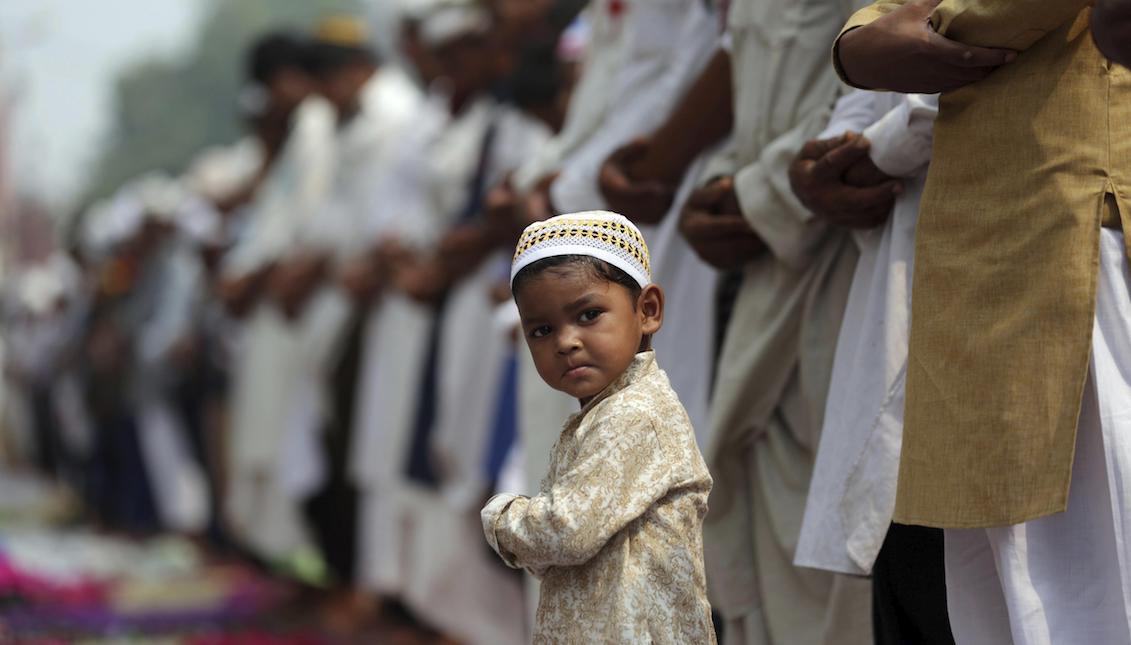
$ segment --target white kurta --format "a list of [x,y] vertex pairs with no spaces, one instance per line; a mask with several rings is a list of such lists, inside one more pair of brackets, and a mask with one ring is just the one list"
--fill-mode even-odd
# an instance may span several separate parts
[[862,131],[871,143],[870,155],[878,167],[891,176],[905,178],[905,191],[896,201],[891,218],[883,227],[855,233],[860,254],[838,340],[821,439],[795,560],[798,565],[857,575],[869,575],[885,538],[894,508],[901,439],[909,334],[910,297],[916,223],[931,150],[934,117],[937,113],[937,97],[856,91],[841,98],[829,129],[821,137],[836,136],[846,130]]
[[[303,221],[295,247],[297,251],[327,256],[331,265],[364,250],[378,235],[389,227],[390,209],[377,206],[389,197],[374,191],[377,181],[395,161],[400,131],[412,124],[421,98],[419,90],[395,67],[385,67],[376,71],[360,91],[360,112],[338,129],[336,145],[336,172],[330,193],[317,213]],[[302,348],[301,372],[292,394],[286,398],[289,408],[285,458],[280,461],[279,475],[288,491],[298,501],[314,493],[326,475],[318,434],[329,417],[333,393],[328,390],[332,371],[339,355],[353,306],[345,292],[332,280],[318,287],[294,327]]]
[[[420,616],[447,632],[473,643],[493,644],[518,643],[524,641],[524,619],[513,607],[520,605],[521,589],[517,581],[492,563],[481,543],[473,539],[477,526],[473,491],[483,464],[484,443],[490,426],[487,417],[493,411],[504,346],[493,330],[488,276],[505,274],[488,261],[468,279],[453,287],[440,318],[436,415],[429,450],[452,465],[450,480],[447,472],[439,471],[441,490],[436,491],[404,481],[400,491],[402,533],[400,537],[404,578],[403,599]],[[429,190],[433,212],[442,229],[449,229],[466,207],[487,130],[496,124],[496,145],[506,140],[504,108],[485,96],[467,108],[446,127],[429,160]],[[493,149],[487,179],[502,180],[509,151]],[[412,437],[414,413],[404,435]],[[460,448],[454,452],[444,450],[453,446]],[[399,467],[406,465],[403,452]],[[412,402],[418,394],[414,388]]]
[[621,0],[594,0],[586,10],[585,17],[591,27],[589,43],[583,63],[583,72],[571,95],[566,117],[561,131],[517,170],[514,176],[515,189],[525,194],[546,175],[558,170],[563,160],[586,142],[601,125],[616,98],[611,91],[614,76],[620,67],[623,55],[624,23],[627,3]]
[[855,7],[851,0],[737,0],[731,3],[728,26],[732,42],[735,113],[733,154],[719,161],[717,174],[733,174],[737,197],[746,220],[769,248],[746,266],[718,366],[707,458],[715,483],[705,529],[709,583],[713,605],[727,620],[724,638],[731,643],[860,643],[872,641],[869,581],[794,567],[793,562],[820,432],[835,343],[858,254],[849,234],[829,229],[801,204],[790,188],[788,169],[800,148],[824,129],[841,88],[821,44],[831,42]]
[[699,185],[701,172],[706,162],[700,160],[693,164],[686,175],[669,212],[659,225],[641,227],[652,258],[653,280],[664,288],[666,304],[662,329],[652,339],[652,348],[671,368],[667,371],[673,387],[687,411],[700,446],[706,448],[709,438],[709,403],[715,348],[715,304],[718,273],[697,256],[679,230],[680,213],[692,190]]
[[[478,508],[488,484],[484,467],[488,442],[493,429],[504,360],[510,352],[509,332],[495,325],[496,306],[491,297],[492,287],[508,279],[511,253],[499,251],[493,253],[450,291],[443,320],[439,366],[439,404],[432,447],[445,466],[442,485],[444,496],[455,509],[469,511]],[[501,107],[496,115],[496,132],[486,185],[491,186],[542,147],[551,138],[548,128],[510,108]]]
[[1012,642],[1018,645],[1054,645],[1084,643],[1131,644],[1131,483],[1131,320],[1131,281],[1122,232],[1108,229],[1101,231],[1097,300],[1090,365],[1080,415],[1067,511],[1009,527],[944,531],[948,606],[955,641],[962,645],[987,645]]
[[[613,80],[622,60],[626,3],[618,3],[611,0],[596,0],[586,9],[585,18],[590,26],[590,37],[582,67],[582,75],[573,90],[562,130],[535,155],[526,161],[516,172],[513,179],[516,191],[526,193],[543,177],[558,170],[563,160],[588,141],[600,127],[614,101]],[[577,410],[577,400],[548,387],[537,372],[524,342],[519,348],[517,381],[518,397],[518,425],[528,489],[536,491],[562,421]],[[527,604],[531,624],[538,597],[538,581],[527,575]]]
[[223,259],[223,274],[238,276],[266,266],[279,259],[295,244],[303,220],[319,210],[332,185],[334,173],[336,115],[333,107],[321,97],[310,97],[299,106],[292,118],[292,127],[284,147],[256,195],[252,207],[252,219],[243,235]]
[[[300,514],[277,475],[290,408],[282,404],[293,391],[301,373],[302,355],[296,334],[275,306],[265,303],[257,307],[245,324],[242,345],[235,359],[230,433],[228,518],[238,536],[265,557],[279,557],[309,544]],[[334,109],[322,99],[310,98],[299,107],[286,146],[255,198],[251,222],[243,237],[225,258],[224,273],[237,276],[264,267],[279,259],[293,243],[302,219],[315,214],[331,185],[333,173]]]
[[616,100],[615,108],[607,111],[595,129],[574,150],[564,156],[560,167],[561,173],[551,186],[552,201],[559,212],[574,212],[608,209],[597,185],[600,166],[614,150],[636,137],[650,133],[661,124],[716,51],[718,42],[718,19],[701,0],[633,0],[625,11],[619,64],[612,71],[607,90]]
[[[359,528],[358,579],[365,587],[384,594],[399,594],[405,582],[399,490],[416,407],[416,397],[432,322],[431,310],[391,291],[370,309],[365,323],[363,352],[354,419],[354,446],[350,467],[351,476],[363,495]],[[373,180],[375,188],[381,196],[365,231],[368,239],[392,238],[423,252],[434,246],[441,229],[430,203],[428,159],[433,147],[438,145],[450,116],[435,98],[419,97],[415,127],[403,130],[394,146],[400,151],[394,164]]]
[[[523,618],[511,610],[520,600],[517,584],[494,566],[473,537],[477,528],[467,492],[480,480],[481,448],[474,439],[486,435],[485,402],[493,403],[496,388],[488,373],[497,361],[477,355],[491,348],[489,306],[484,280],[491,270],[485,265],[482,279],[470,278],[450,296],[446,328],[441,331],[447,351],[440,355],[439,402],[432,446],[453,457],[453,478],[445,481],[450,493],[448,498],[413,485],[404,479],[407,451],[416,418],[419,387],[433,321],[432,311],[395,294],[387,294],[369,316],[357,419],[358,441],[351,472],[364,493],[359,572],[363,584],[378,591],[400,595],[417,613],[449,632],[476,643],[522,642]],[[544,137],[526,138],[530,131],[505,115],[494,101],[482,98],[453,120],[439,111],[396,146],[401,152],[410,150],[386,176],[396,198],[383,199],[392,210],[389,228],[376,231],[378,237],[393,236],[426,253],[464,207],[487,127],[498,118],[497,147],[524,140],[520,150],[497,150],[498,167],[490,176],[498,180],[515,155],[526,156]],[[487,307],[488,321],[478,326],[475,311]],[[468,372],[479,367],[480,359],[486,371]],[[464,500],[453,507],[448,500]],[[438,107],[441,97],[429,104]]]
[[206,148],[195,157],[185,175],[184,180],[191,191],[211,201],[219,201],[230,197],[247,187],[262,167],[265,154],[264,146],[258,138],[249,135],[231,145]]
[[207,483],[201,466],[192,455],[184,419],[170,398],[170,390],[178,376],[168,362],[169,354],[176,342],[192,334],[199,323],[204,295],[204,269],[196,248],[186,240],[179,237],[171,240],[158,252],[146,268],[146,280],[154,298],[152,314],[136,331],[136,355],[139,362],[138,405],[139,442],[159,515],[166,527],[178,531],[201,532],[205,529],[210,513],[207,496]]

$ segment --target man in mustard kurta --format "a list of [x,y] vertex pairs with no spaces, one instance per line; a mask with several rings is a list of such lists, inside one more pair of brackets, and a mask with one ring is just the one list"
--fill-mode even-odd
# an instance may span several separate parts
[[904,438],[895,521],[945,528],[950,615],[957,641],[1023,643],[1131,642],[1131,587],[1125,501],[1131,489],[1131,451],[1126,444],[1131,428],[1131,323],[1124,235],[1131,198],[1131,72],[1107,61],[1092,42],[1088,0],[899,0],[878,3],[855,14],[836,43],[836,62],[843,79],[855,85],[902,91],[943,91],[935,132],[934,151],[918,230]]

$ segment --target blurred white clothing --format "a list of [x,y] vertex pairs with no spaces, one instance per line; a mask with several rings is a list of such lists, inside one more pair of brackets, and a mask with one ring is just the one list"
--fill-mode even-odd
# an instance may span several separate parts
[[[498,281],[506,281],[509,254],[497,251],[449,291],[440,317],[437,363],[437,407],[429,451],[439,469],[440,490],[432,491],[407,483],[405,545],[410,551],[406,597],[411,606],[422,613],[435,612],[433,620],[446,631],[475,643],[518,643],[525,640],[525,620],[514,608],[522,593],[519,580],[496,568],[480,541],[474,540],[470,531],[482,496],[487,493],[484,465],[496,409],[503,364],[509,345],[505,332],[494,326],[494,306],[489,289]],[[483,172],[481,189],[487,190],[549,139],[544,126],[485,97],[459,115],[444,135],[445,144],[432,158],[433,201],[438,215],[446,219],[445,231],[464,223],[476,175]],[[459,570],[456,583],[450,573]]]
[[620,56],[606,90],[609,96],[615,97],[615,105],[605,113],[596,128],[575,148],[563,156],[560,165],[560,174],[551,186],[551,199],[556,209],[562,213],[607,209],[597,185],[599,168],[609,154],[639,136],[650,133],[661,124],[718,48],[718,25],[716,16],[702,0],[631,0],[625,10]]
[[543,177],[557,171],[565,158],[571,155],[597,131],[612,108],[616,106],[619,98],[611,91],[624,56],[624,21],[632,7],[627,0],[594,0],[584,12],[585,21],[591,26],[589,46],[582,64],[582,74],[573,90],[562,130],[516,171],[513,179],[516,190],[523,194],[530,191]]
[[[905,191],[897,198],[891,218],[881,228],[854,233],[860,253],[836,349],[823,428],[795,561],[798,565],[856,575],[869,575],[888,531],[894,509],[901,441],[916,222],[931,151],[933,125],[938,103],[936,96],[865,92],[857,90],[842,97],[822,138],[838,136],[848,130],[864,133],[871,143],[869,154],[880,169],[891,176],[904,178]],[[853,103],[862,108],[861,119],[853,119]]]
[[[365,587],[384,594],[400,593],[406,576],[401,555],[401,505],[399,496],[427,343],[433,323],[430,309],[394,291],[383,294],[366,315],[354,421],[351,478],[363,493],[359,522],[358,580]],[[429,155],[441,140],[450,117],[437,96],[419,97],[413,127],[402,130],[393,145],[398,152],[394,163],[373,181],[382,198],[374,202],[373,219],[367,224],[366,235],[372,240],[396,240],[413,251],[428,252],[439,238],[440,226],[429,196]]]
[[[286,428],[292,411],[286,404],[301,378],[303,357],[300,337],[272,303],[260,303],[245,322],[242,345],[234,363],[229,450],[229,493],[227,515],[238,537],[265,557],[280,557],[307,546],[309,541],[297,507],[285,493],[276,477]],[[308,98],[297,110],[286,146],[256,194],[246,232],[225,258],[223,272],[236,277],[266,267],[279,260],[294,243],[303,219],[316,216],[331,186],[334,172],[334,109],[321,98]]]
[[[315,215],[303,220],[292,252],[325,255],[332,266],[370,248],[376,235],[389,228],[390,208],[381,206],[390,196],[374,192],[380,178],[395,161],[399,133],[412,124],[421,98],[416,86],[396,67],[380,67],[360,90],[360,111],[337,129],[335,145],[335,175],[329,192]],[[285,444],[292,447],[280,461],[279,476],[286,479],[285,487],[298,501],[316,492],[326,474],[318,434],[332,413],[331,373],[341,352],[354,304],[332,278],[314,292],[294,327],[302,349],[301,372],[287,401],[290,409]]]
[[766,251],[745,266],[717,369],[707,461],[715,480],[704,530],[711,601],[726,621],[724,639],[730,643],[871,643],[870,582],[793,565],[822,423],[835,346],[857,258],[857,249],[847,231],[831,230],[802,204],[791,189],[788,168],[803,145],[823,132],[842,87],[820,43],[831,43],[858,3],[853,0],[733,0],[727,17],[734,85],[734,125],[731,151],[712,160],[704,176],[731,175],[743,216],[766,245]]

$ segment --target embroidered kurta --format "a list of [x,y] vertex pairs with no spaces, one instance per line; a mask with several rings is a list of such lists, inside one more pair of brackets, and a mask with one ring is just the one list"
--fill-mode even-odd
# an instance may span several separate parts
[[524,568],[543,580],[534,637],[536,643],[715,643],[706,591],[702,549],[702,524],[712,481],[695,442],[694,431],[664,372],[657,366],[653,351],[639,354],[625,373],[568,420],[551,454],[550,469],[539,494],[531,498],[507,494],[495,496],[481,512],[486,539],[509,566]]

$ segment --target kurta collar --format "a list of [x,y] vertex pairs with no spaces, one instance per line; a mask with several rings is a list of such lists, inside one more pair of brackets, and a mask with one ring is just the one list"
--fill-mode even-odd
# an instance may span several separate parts
[[571,422],[579,421],[597,404],[611,396],[625,389],[658,369],[655,362],[655,350],[647,350],[636,354],[632,362],[625,371],[604,389],[596,395],[577,413],[571,417]]

